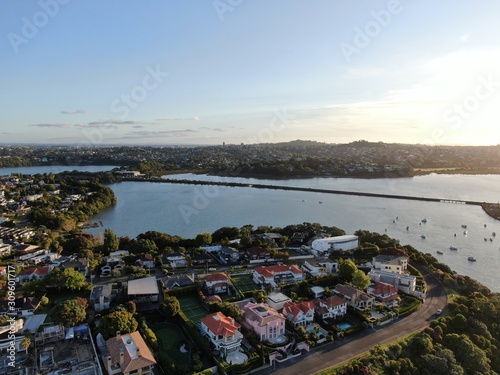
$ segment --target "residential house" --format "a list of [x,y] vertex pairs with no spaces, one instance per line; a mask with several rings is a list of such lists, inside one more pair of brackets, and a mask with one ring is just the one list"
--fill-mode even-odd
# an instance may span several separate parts
[[177,252],[176,253],[164,254],[162,256],[162,265],[167,265],[173,268],[173,269],[180,268],[184,268],[188,266],[188,261],[184,255],[184,254]]
[[210,255],[207,253],[202,253],[196,255],[191,258],[193,265],[206,265],[211,264],[214,262],[214,258]]
[[337,294],[343,296],[346,301],[348,306],[361,311],[367,309],[371,309],[375,300],[375,297],[371,296],[364,292],[359,290],[352,286],[347,284],[337,284],[333,291]]
[[401,255],[378,255],[373,258],[373,265],[374,269],[382,271],[395,273],[400,274],[404,274],[407,268],[408,264],[408,257]]
[[315,266],[305,261],[303,265],[302,266],[302,270],[307,273],[314,277],[319,276],[323,276],[327,275],[327,269],[324,267],[319,266]]
[[60,264],[59,268],[63,270],[65,269],[72,268],[74,269],[86,277],[87,277],[90,271],[89,268],[90,261],[88,259],[84,258],[80,258],[76,259],[72,259],[67,261]]
[[237,262],[240,258],[239,251],[234,248],[230,247],[224,247],[226,246],[222,247],[221,248],[218,254],[221,261],[226,264],[229,263]]
[[32,316],[41,304],[41,298],[46,294],[42,293],[31,297],[19,297],[14,300],[14,307],[10,306],[8,299],[0,303],[0,315],[5,315],[16,314],[19,316],[25,317]]
[[9,244],[5,244],[0,242],[0,256],[3,256],[10,255],[12,250],[12,246]]
[[320,318],[324,320],[330,318],[337,318],[343,316],[347,313],[347,302],[344,298],[337,296],[332,296],[323,300],[319,299],[314,300],[313,302],[315,306],[315,312]]
[[276,292],[274,293],[270,293],[267,298],[267,305],[279,312],[283,309],[285,303],[293,301],[290,298],[284,294],[280,292]]
[[262,266],[256,267],[253,271],[253,280],[255,284],[262,285],[269,284],[273,286],[273,287],[277,287],[279,283],[284,282],[296,282],[300,281],[305,280],[305,273],[299,269],[296,265],[289,265],[281,264],[283,265],[266,266]]
[[314,294],[314,298],[321,298],[323,297],[325,292],[325,288],[318,286],[314,286],[310,288],[311,292]]
[[200,329],[202,336],[206,336],[212,344],[214,349],[220,351],[225,356],[230,353],[239,350],[242,342],[243,336],[240,331],[241,325],[232,318],[226,316],[220,312],[217,312],[200,319]]
[[109,375],[119,374],[128,375],[136,374],[149,375],[153,374],[153,369],[156,364],[156,360],[138,331],[132,333],[121,335],[119,334],[115,337],[108,339],[106,342],[107,353],[103,356],[103,363]]
[[179,275],[177,276],[166,276],[162,278],[161,279],[162,284],[164,289],[167,290],[179,288],[193,285],[195,284],[194,279],[194,277],[189,275]]
[[112,286],[109,284],[106,285],[100,285],[94,286],[90,294],[90,306],[93,307],[95,311],[101,311],[105,309],[110,309],[110,304],[112,300]]
[[384,282],[395,286],[399,290],[408,294],[415,294],[416,286],[416,276],[395,273],[383,271],[373,269],[367,274],[373,282]]
[[49,275],[53,268],[52,264],[40,267],[29,267],[20,271],[16,277],[16,282],[23,284],[30,281],[42,279]]
[[224,273],[217,273],[215,274],[210,274],[205,276],[205,285],[207,289],[210,294],[216,294],[227,293],[230,282],[228,275]]
[[150,254],[143,254],[140,258],[136,260],[136,264],[140,267],[142,267],[146,269],[154,269],[155,267],[155,262],[154,257]]
[[284,304],[282,313],[286,318],[289,321],[293,324],[295,328],[302,326],[306,327],[314,321],[315,306],[312,301],[296,303],[289,301]]
[[137,304],[146,303],[153,303],[159,301],[159,289],[157,281],[155,275],[150,277],[142,278],[128,281],[128,296],[129,300],[134,300]]
[[256,246],[250,248],[245,250],[245,257],[249,260],[256,260],[261,259],[259,260],[270,259],[271,257],[271,253],[269,249]]
[[396,306],[398,297],[399,297],[398,290],[396,287],[390,284],[382,282],[378,282],[372,286],[368,286],[367,291],[370,295],[374,296],[377,301],[382,302],[385,306],[390,307]]
[[257,335],[261,341],[272,341],[285,334],[285,317],[267,305],[262,303],[249,303],[244,306],[243,311],[245,320]]

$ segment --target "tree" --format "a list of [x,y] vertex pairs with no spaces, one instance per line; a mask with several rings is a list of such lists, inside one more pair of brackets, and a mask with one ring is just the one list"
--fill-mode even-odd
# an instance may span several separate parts
[[353,261],[352,261],[348,259],[348,260],[341,261],[340,265],[339,266],[339,274],[341,277],[349,282],[351,282],[354,274],[357,269],[357,268]]
[[65,289],[72,291],[79,290],[86,286],[87,283],[84,275],[79,272],[73,268],[65,268],[60,277],[59,282],[63,285]]
[[51,315],[51,319],[55,322],[63,324],[66,327],[71,327],[79,324],[85,320],[87,315],[86,312],[86,308],[88,307],[88,303],[86,299],[78,297],[79,298],[64,301],[63,303],[56,306]]
[[212,234],[208,233],[200,233],[202,234],[198,234],[195,239],[195,245],[199,247],[199,246],[211,244],[212,242]]
[[103,251],[107,254],[110,252],[117,251],[119,248],[119,238],[117,237],[112,229],[107,228],[104,232],[104,236]]
[[356,288],[360,290],[364,290],[371,282],[369,276],[362,271],[360,270],[356,270],[353,275],[351,284]]
[[31,340],[30,337],[26,336],[24,336],[21,342],[21,347],[25,349],[27,355],[28,351],[28,350],[31,344]]
[[123,309],[114,311],[102,318],[98,328],[99,332],[103,335],[105,339],[108,339],[115,336],[117,332],[124,334],[134,332],[137,330],[138,324],[137,320],[134,318],[133,314]]
[[177,298],[172,296],[173,297],[166,297],[165,296],[164,301],[161,305],[160,310],[167,319],[171,318],[176,315],[180,312],[180,304]]

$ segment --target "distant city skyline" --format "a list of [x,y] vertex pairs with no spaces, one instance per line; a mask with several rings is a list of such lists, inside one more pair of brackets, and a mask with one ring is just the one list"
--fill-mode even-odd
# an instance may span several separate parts
[[361,139],[376,142],[441,145],[500,145],[500,128],[497,124],[500,110],[500,46],[496,38],[500,33],[500,3],[488,0],[479,3],[444,1],[373,0],[369,2],[277,0],[225,0],[168,2],[157,0],[138,2],[127,0],[94,1],[44,0],[25,2],[9,0],[0,3],[0,50],[2,69],[0,79],[0,144],[152,145],[189,145],[275,143],[299,139],[333,143],[347,143]]

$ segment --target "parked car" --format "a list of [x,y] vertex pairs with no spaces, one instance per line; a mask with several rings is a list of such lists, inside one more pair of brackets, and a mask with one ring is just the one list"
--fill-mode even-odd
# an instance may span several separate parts
[[213,267],[209,268],[208,267],[208,271],[212,272],[217,270],[217,268]]
[[436,312],[436,315],[439,316],[442,314],[442,309],[438,309]]

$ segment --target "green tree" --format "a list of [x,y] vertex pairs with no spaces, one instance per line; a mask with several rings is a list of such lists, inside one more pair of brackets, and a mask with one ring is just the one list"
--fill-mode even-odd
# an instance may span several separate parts
[[167,319],[171,318],[179,313],[181,309],[180,308],[180,304],[177,298],[172,296],[172,297],[169,296],[164,298],[164,302],[160,305],[160,310]]
[[86,309],[88,306],[87,300],[79,297],[71,300],[67,300],[60,304],[55,307],[51,315],[51,319],[55,322],[63,324],[66,327],[71,327],[79,324],[85,320],[87,315],[86,313]]
[[369,276],[362,271],[360,270],[356,270],[353,275],[352,277],[352,281],[351,282],[354,287],[360,290],[364,290],[371,282]]
[[349,282],[351,282],[354,274],[357,269],[357,268],[355,264],[352,260],[345,260],[340,262],[339,267],[339,274],[341,277]]
[[31,340],[30,337],[26,336],[24,336],[21,342],[21,347],[25,349],[26,353],[27,354],[28,354],[28,350],[31,344]]
[[104,232],[104,236],[103,251],[107,254],[109,254],[109,252],[117,251],[119,248],[119,239],[116,235],[112,229],[107,228]]
[[133,314],[123,309],[114,311],[102,318],[98,328],[99,332],[103,335],[105,339],[109,339],[110,337],[114,337],[118,331],[123,334],[134,332],[137,330],[138,324],[137,320],[134,318]]
[[84,275],[72,268],[66,268],[60,275],[59,281],[64,287],[66,289],[71,291],[80,290],[85,287],[87,283]]
[[195,244],[198,248],[199,247],[203,245],[208,245],[212,243],[212,234],[208,233],[200,233],[202,234],[198,234],[195,239]]

